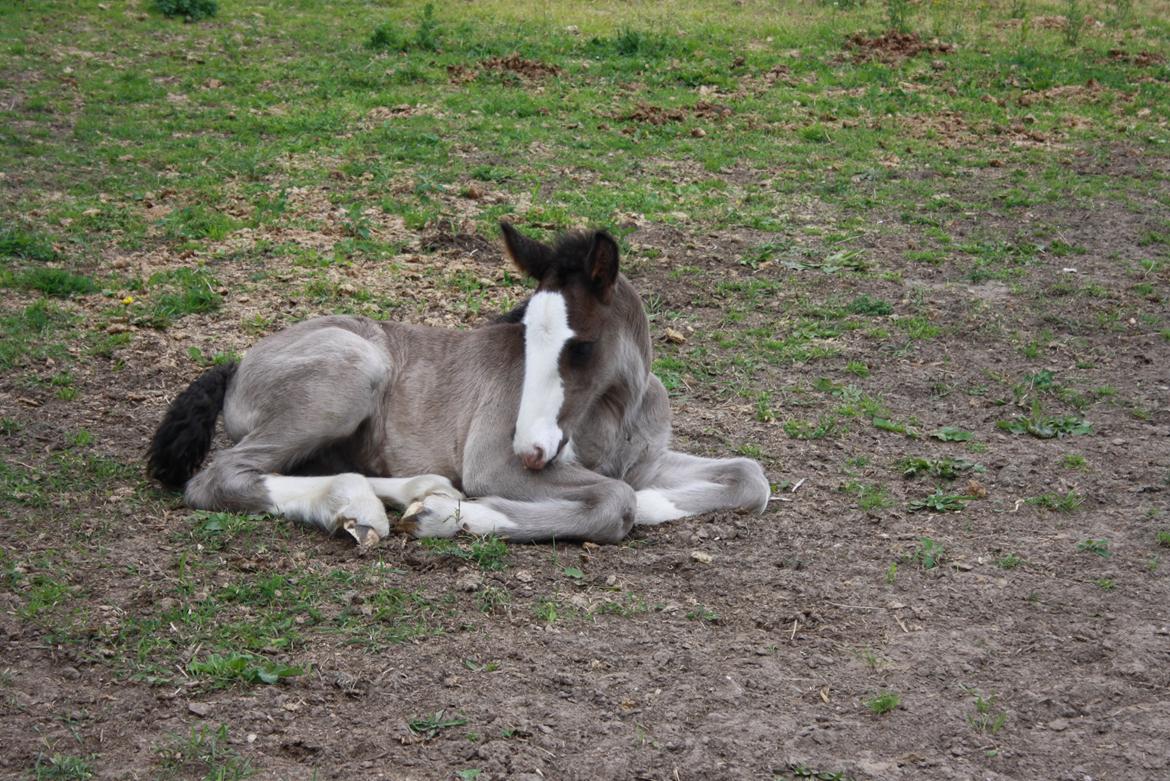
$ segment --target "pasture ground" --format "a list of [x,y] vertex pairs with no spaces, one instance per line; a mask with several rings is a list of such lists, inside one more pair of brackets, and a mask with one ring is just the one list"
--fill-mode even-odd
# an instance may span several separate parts
[[[233,2],[197,24],[165,19],[143,1],[5,3],[0,9],[0,739],[2,778],[691,779],[1156,779],[1170,777],[1170,375],[1170,10],[1164,2],[813,3],[501,3]],[[621,237],[626,272],[643,293],[656,335],[656,370],[672,392],[681,449],[760,458],[777,488],[764,516],[714,515],[638,531],[623,546],[513,546],[491,539],[428,543],[392,538],[370,555],[279,519],[190,511],[143,479],[142,450],[170,398],[207,367],[294,320],[334,311],[468,328],[523,297],[526,289],[500,258],[494,223],[505,215],[540,236],[571,226],[604,226]],[[912,32],[878,37],[893,22]]]

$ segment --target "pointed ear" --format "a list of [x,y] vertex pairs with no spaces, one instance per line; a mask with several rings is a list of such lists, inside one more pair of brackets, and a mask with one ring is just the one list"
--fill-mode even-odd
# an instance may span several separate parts
[[605,231],[599,231],[595,233],[586,263],[586,267],[594,293],[602,302],[608,302],[619,271],[619,251],[616,243]]
[[503,236],[507,253],[519,270],[537,280],[541,280],[551,264],[553,253],[552,249],[543,243],[531,239],[521,234],[509,223],[501,220],[500,225]]

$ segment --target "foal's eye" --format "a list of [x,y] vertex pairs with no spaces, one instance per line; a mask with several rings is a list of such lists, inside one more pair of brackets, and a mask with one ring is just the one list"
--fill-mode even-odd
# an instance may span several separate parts
[[594,342],[577,340],[570,340],[567,346],[567,351],[568,361],[571,367],[581,367],[588,363],[592,355]]

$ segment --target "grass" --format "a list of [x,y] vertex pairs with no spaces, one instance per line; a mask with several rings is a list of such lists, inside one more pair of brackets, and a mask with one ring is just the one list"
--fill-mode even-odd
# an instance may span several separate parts
[[207,726],[192,727],[186,736],[173,735],[160,746],[156,748],[159,770],[158,778],[162,781],[184,778],[202,778],[217,781],[242,781],[253,776],[255,772],[248,761],[242,758],[230,745],[228,726],[221,724],[214,728]]
[[1056,512],[1071,512],[1079,508],[1084,503],[1084,497],[1074,490],[1061,494],[1050,492],[1025,499],[1027,504]]
[[214,686],[220,687],[239,682],[273,684],[304,674],[304,668],[279,663],[250,654],[235,653],[224,656],[213,654],[201,660],[189,662],[186,669],[190,674],[206,679]]
[[867,708],[872,714],[880,716],[892,712],[900,706],[902,701],[901,696],[894,692],[890,691],[884,691],[863,702]]
[[411,732],[427,740],[437,737],[443,730],[466,725],[468,721],[464,716],[456,716],[450,717],[446,716],[445,711],[440,711],[426,717],[416,717],[408,721],[407,725]]
[[427,550],[437,555],[447,556],[472,562],[482,571],[501,571],[507,567],[508,547],[504,540],[495,536],[488,536],[468,542],[453,539],[433,538],[421,540],[420,544]]
[[33,778],[37,781],[84,781],[95,776],[93,765],[98,756],[80,757],[55,753],[50,756],[38,756],[33,769]]

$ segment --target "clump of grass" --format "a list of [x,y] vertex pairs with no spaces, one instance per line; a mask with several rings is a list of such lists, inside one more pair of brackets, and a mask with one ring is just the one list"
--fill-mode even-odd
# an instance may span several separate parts
[[218,11],[217,0],[155,0],[156,7],[163,15],[171,18],[180,17],[190,22],[197,21],[215,16]]
[[925,570],[935,569],[945,559],[945,549],[941,544],[928,537],[922,537],[911,554],[910,560],[917,563]]
[[468,724],[467,719],[461,716],[447,717],[444,710],[428,716],[415,718],[410,720],[407,725],[411,732],[427,740],[432,739],[438,735],[440,731],[454,727],[462,726]]
[[975,705],[976,713],[968,719],[975,730],[992,735],[996,734],[1005,726],[1007,719],[1006,713],[994,710],[994,696],[985,698],[981,695],[976,695]]
[[217,282],[211,274],[204,269],[181,268],[157,273],[151,277],[148,284],[162,291],[147,313],[138,315],[134,320],[138,324],[163,329],[169,327],[174,321],[191,314],[204,314],[218,310],[223,298],[213,289]]
[[174,240],[196,240],[209,239],[213,241],[221,240],[241,226],[234,218],[215,210],[201,205],[196,204],[178,209],[168,214],[160,222],[165,237]]
[[408,37],[391,22],[386,22],[376,27],[365,45],[368,49],[406,51],[410,50],[437,51],[439,47],[440,28],[434,16],[434,3],[427,3],[424,7],[413,37]]
[[60,754],[54,754],[48,757],[38,755],[34,768],[34,778],[38,781],[53,779],[83,781],[94,777],[95,772],[91,764],[97,755],[82,757]]
[[1080,507],[1083,503],[1084,497],[1074,490],[1070,491],[1063,495],[1051,492],[1028,498],[1024,501],[1028,504],[1057,512],[1070,512]]
[[1160,530],[1155,534],[1156,543],[1160,546],[1170,548],[1170,530]]
[[996,564],[1001,568],[1007,570],[1011,570],[1021,565],[1024,561],[1021,557],[1013,553],[1009,553],[1002,556],[996,560]]
[[888,491],[884,486],[868,484],[852,481],[840,487],[842,491],[856,497],[859,509],[868,512],[884,509],[893,505],[893,501],[890,497]]
[[501,538],[489,535],[472,541],[468,544],[457,540],[440,538],[427,538],[419,541],[425,548],[439,555],[448,556],[473,562],[483,571],[497,571],[505,569],[507,565],[508,546]]
[[901,697],[897,693],[890,691],[884,691],[865,701],[866,706],[874,715],[883,715],[896,709],[901,703]]
[[164,781],[180,778],[203,778],[218,781],[240,781],[255,774],[247,760],[241,758],[229,744],[227,725],[221,725],[214,729],[203,726],[197,728],[193,727],[188,737],[172,736],[165,745],[157,749],[162,771],[159,777]]
[[42,234],[27,231],[18,227],[0,228],[0,257],[13,257],[25,260],[46,261],[54,260],[57,256],[51,240]]
[[0,285],[13,288],[38,291],[53,297],[65,298],[75,295],[91,293],[97,290],[97,285],[91,278],[61,269],[51,268],[35,268],[16,273],[0,273]]

